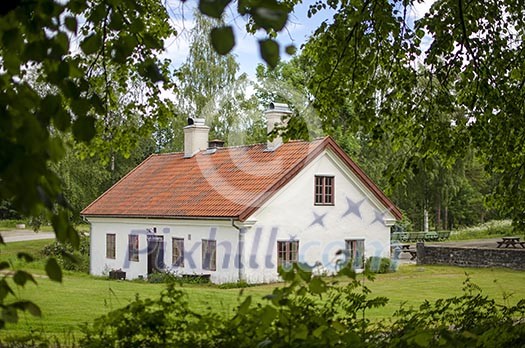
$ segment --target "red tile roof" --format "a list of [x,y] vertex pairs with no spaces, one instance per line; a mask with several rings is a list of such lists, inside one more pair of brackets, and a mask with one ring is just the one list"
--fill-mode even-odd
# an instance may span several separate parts
[[152,155],[143,162],[82,211],[83,216],[189,218],[234,218],[243,221],[253,214],[260,206],[326,148],[331,148],[362,181],[396,218],[401,219],[400,211],[330,137],[311,141],[292,141],[282,145],[274,151],[266,151],[266,145],[261,144],[249,146],[218,148],[215,153],[201,152],[190,158],[184,158],[183,153],[163,154]]

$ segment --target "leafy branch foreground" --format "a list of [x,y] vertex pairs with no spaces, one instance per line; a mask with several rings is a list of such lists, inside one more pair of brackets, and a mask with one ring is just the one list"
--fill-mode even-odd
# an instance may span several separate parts
[[210,312],[201,313],[192,309],[184,293],[171,283],[157,300],[136,298],[132,303],[97,319],[83,329],[85,336],[78,342],[81,347],[164,347],[168,346],[185,347],[288,347],[292,346],[311,347],[437,347],[525,347],[525,300],[521,300],[514,306],[496,304],[494,300],[482,295],[480,289],[467,278],[461,296],[424,303],[417,309],[401,309],[395,313],[392,319],[372,323],[366,316],[366,311],[371,308],[385,305],[388,299],[384,297],[372,297],[363,281],[372,277],[368,272],[362,282],[354,272],[346,268],[339,275],[349,277],[349,282],[322,279],[296,267],[280,274],[288,285],[274,289],[272,294],[265,297],[266,303],[253,303],[251,297],[246,298],[229,318]]

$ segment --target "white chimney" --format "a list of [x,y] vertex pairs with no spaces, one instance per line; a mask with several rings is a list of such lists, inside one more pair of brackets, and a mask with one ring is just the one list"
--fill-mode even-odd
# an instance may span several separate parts
[[188,126],[183,128],[184,134],[184,157],[187,158],[193,157],[195,154],[202,150],[206,150],[208,146],[209,127],[205,125],[205,120],[201,118],[190,119],[188,121]]
[[[292,113],[287,104],[281,103],[277,103],[273,102],[269,104],[269,108],[265,111],[265,115],[267,120],[267,133],[270,134],[276,126],[286,126],[287,119]],[[267,150],[272,151],[278,148],[283,142],[281,135],[276,135],[271,142],[268,137],[267,144]]]

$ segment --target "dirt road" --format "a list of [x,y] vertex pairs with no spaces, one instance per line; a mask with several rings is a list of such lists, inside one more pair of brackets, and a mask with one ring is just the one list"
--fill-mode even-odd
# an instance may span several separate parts
[[31,230],[25,230],[20,230],[0,231],[0,235],[1,235],[5,243],[23,241],[37,240],[44,239],[54,239],[55,237],[54,232],[35,232]]

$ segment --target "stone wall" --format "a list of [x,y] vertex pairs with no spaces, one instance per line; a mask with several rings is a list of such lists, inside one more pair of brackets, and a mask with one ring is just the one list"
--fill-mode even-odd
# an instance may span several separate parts
[[428,246],[423,243],[417,243],[417,264],[424,265],[450,265],[468,267],[504,267],[519,270],[525,270],[525,249],[494,249],[472,248],[466,248],[439,246]]

